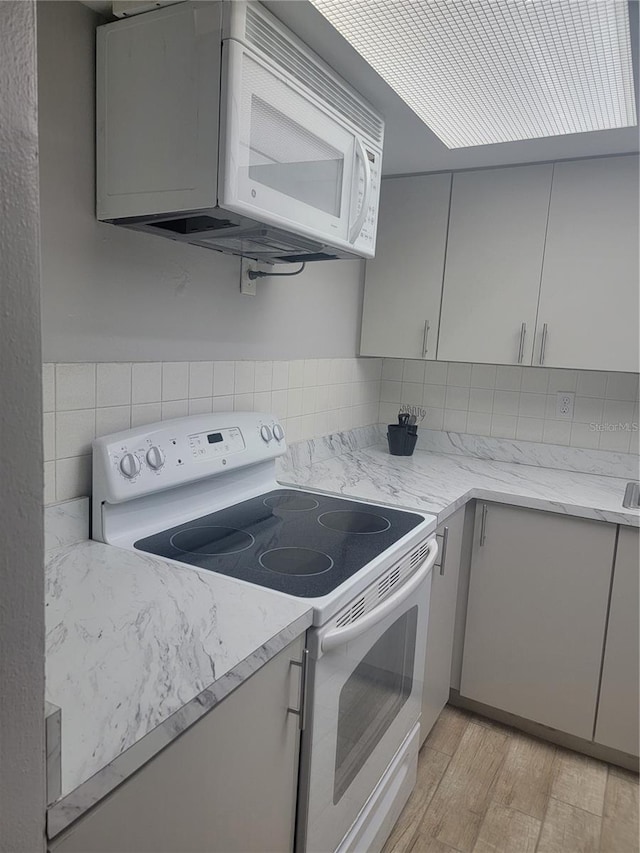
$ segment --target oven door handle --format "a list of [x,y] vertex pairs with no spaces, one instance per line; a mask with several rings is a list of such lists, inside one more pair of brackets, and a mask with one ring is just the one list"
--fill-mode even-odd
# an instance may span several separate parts
[[326,652],[346,643],[365,632],[389,614],[400,604],[410,597],[431,572],[439,550],[437,542],[434,537],[428,544],[428,552],[427,556],[420,566],[405,584],[389,596],[377,607],[350,625],[330,631],[322,637],[321,644],[322,652]]

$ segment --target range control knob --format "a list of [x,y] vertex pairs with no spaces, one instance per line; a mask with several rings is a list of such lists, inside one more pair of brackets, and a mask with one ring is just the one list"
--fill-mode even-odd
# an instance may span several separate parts
[[284,431],[282,427],[278,422],[273,425],[273,435],[279,443],[284,437]]
[[260,430],[260,434],[262,438],[265,443],[269,443],[273,438],[273,434],[271,429],[268,425],[263,425]]
[[141,466],[139,460],[135,454],[131,453],[126,453],[121,459],[119,465],[121,473],[128,479],[133,479],[140,471]]
[[149,467],[153,470],[159,470],[164,466],[165,460],[165,455],[161,449],[157,446],[153,446],[146,452],[146,460]]

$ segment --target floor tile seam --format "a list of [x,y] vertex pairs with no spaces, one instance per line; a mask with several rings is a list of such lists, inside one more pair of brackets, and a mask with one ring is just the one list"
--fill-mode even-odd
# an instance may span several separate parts
[[488,813],[492,803],[508,811],[515,812],[536,821],[538,825],[538,834],[536,838],[536,851],[540,840],[540,834],[542,831],[542,822],[539,818],[517,809],[511,808],[511,806],[506,806],[501,803],[496,802],[496,800],[492,800],[488,807],[479,829],[478,832],[478,836],[473,847],[472,853],[474,853],[478,843],[478,839],[482,833],[482,828],[487,818]]
[[[431,796],[416,830],[416,839],[421,834],[420,829],[424,822],[428,812],[439,789],[450,767],[454,757],[457,753],[464,736],[472,720],[468,719],[457,746],[452,755],[449,755],[438,750],[432,750],[448,757],[447,765],[438,782]],[[449,847],[457,853],[464,853],[464,852],[447,844],[446,846]],[[414,845],[410,848],[409,853],[412,853],[415,842],[414,840]],[[424,837],[436,837],[424,835]]]
[[606,795],[606,789],[608,782],[608,777],[605,786],[605,790],[603,795],[602,808],[602,812],[598,813],[591,810],[578,805],[553,794],[550,794],[550,798],[563,803],[593,816],[600,818],[604,818],[604,802]]
[[534,853],[538,853],[544,827],[547,820],[548,815],[549,805],[552,799],[550,795],[547,798],[546,806],[544,811],[544,815],[541,821],[540,830],[534,851]]

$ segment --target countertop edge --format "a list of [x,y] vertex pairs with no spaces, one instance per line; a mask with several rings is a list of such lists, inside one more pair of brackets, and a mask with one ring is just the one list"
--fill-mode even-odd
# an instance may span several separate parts
[[129,777],[218,704],[290,643],[307,630],[312,624],[313,611],[311,608],[283,628],[217,680],[157,726],[65,797],[49,806],[47,813],[47,836],[51,840],[69,827],[102,799],[113,791]]
[[626,513],[623,508],[618,512],[611,510],[603,510],[593,506],[581,505],[558,501],[551,499],[520,495],[483,488],[472,488],[449,504],[437,514],[438,526],[469,502],[475,500],[506,504],[518,507],[550,512],[636,528],[640,527],[640,517]]
[[549,498],[538,498],[530,496],[516,495],[491,489],[475,488],[467,492],[466,500],[483,500],[491,502],[509,504],[519,507],[539,510],[604,522],[638,528],[640,524],[640,516],[626,513],[622,507],[620,511],[608,509],[601,509],[596,506],[591,506],[560,501]]

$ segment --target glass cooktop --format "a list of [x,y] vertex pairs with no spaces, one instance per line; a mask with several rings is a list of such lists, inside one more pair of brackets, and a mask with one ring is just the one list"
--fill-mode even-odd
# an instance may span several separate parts
[[302,491],[278,489],[134,542],[134,548],[301,597],[316,597],[326,595],[425,520],[417,514]]

